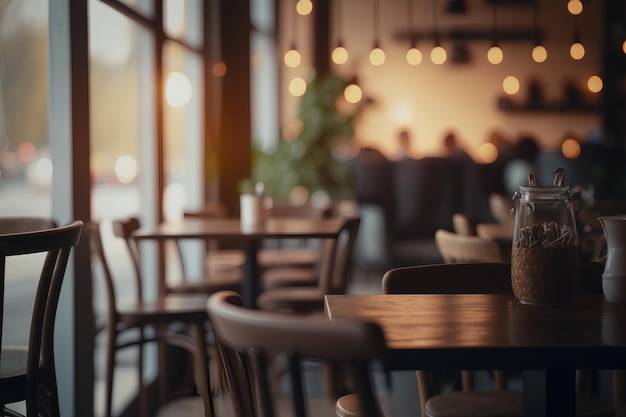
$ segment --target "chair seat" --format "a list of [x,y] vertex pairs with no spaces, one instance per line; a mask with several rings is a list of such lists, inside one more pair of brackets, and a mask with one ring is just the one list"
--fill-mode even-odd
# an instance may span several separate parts
[[179,320],[182,321],[189,321],[206,319],[206,302],[207,296],[197,295],[170,295],[161,300],[147,302],[127,304],[119,307],[118,311],[120,318],[126,326],[137,326],[147,324],[153,324],[158,322],[169,323]]
[[209,271],[209,276],[196,279],[189,278],[173,283],[168,283],[168,291],[173,294],[209,294],[217,291],[226,290],[233,290],[239,292],[241,289],[242,271],[238,268],[232,268],[228,269]]
[[[426,402],[425,413],[428,417],[523,417],[522,406],[523,402],[521,390],[475,390],[473,391],[458,391],[440,394],[432,397]],[[576,417],[613,416],[613,405],[598,398],[578,395],[577,400]]]
[[[341,397],[336,401],[335,408],[335,413],[337,417],[363,417],[357,394],[348,394]],[[379,410],[379,415],[384,416],[393,416],[391,400],[388,396],[378,396],[378,403],[382,410]]]
[[14,347],[3,347],[0,356],[0,391],[4,400],[8,403],[15,402],[23,400],[23,393],[26,387],[26,376],[27,350],[24,348]]

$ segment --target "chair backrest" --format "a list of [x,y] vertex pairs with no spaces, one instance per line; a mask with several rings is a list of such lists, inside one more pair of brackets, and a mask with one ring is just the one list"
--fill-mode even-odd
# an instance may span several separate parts
[[30,327],[27,362],[26,366],[28,375],[23,399],[26,400],[27,415],[32,416],[39,415],[44,406],[50,416],[59,416],[59,409],[54,357],[54,329],[59,298],[67,264],[71,250],[79,241],[83,225],[81,220],[62,227],[54,227],[54,222],[46,219],[27,221],[23,218],[16,219],[15,223],[7,218],[0,220],[0,345],[2,331],[1,327],[4,295],[6,257],[39,253],[46,253],[37,286]]
[[466,236],[443,229],[438,229],[435,234],[435,242],[440,253],[446,263],[471,262],[502,262],[504,259],[502,255],[500,247],[495,239],[479,237],[480,236]]
[[453,228],[455,233],[468,236],[477,236],[476,223],[473,218],[469,215],[465,213],[455,213],[452,217]]
[[512,225],[514,221],[514,216],[510,213],[514,206],[514,202],[511,196],[507,196],[502,194],[497,193],[493,193],[489,195],[489,207],[492,217],[500,223],[505,224],[510,224]]
[[322,249],[323,259],[329,260],[322,265],[322,270],[320,276],[320,287],[324,294],[340,294],[345,292],[348,282],[349,270],[351,263],[352,252],[361,220],[360,216],[347,217],[337,239],[328,239],[324,241]]
[[139,219],[134,217],[123,220],[117,220],[113,221],[113,232],[115,236],[122,238],[125,242],[133,265],[137,295],[139,301],[143,300],[143,296],[141,280],[141,268],[138,244],[132,236],[133,232],[139,229],[141,225]]
[[306,417],[306,399],[300,365],[302,360],[315,360],[330,361],[344,366],[355,385],[355,389],[359,399],[363,417],[380,417],[381,413],[374,390],[369,367],[371,361],[385,358],[386,350],[384,336],[380,327],[372,322],[349,320],[330,320],[320,317],[303,317],[243,308],[240,296],[231,290],[212,294],[207,303],[208,314],[214,330],[221,359],[231,392],[236,417],[276,417],[277,413],[273,400],[269,375],[269,361],[278,355],[286,354],[291,383],[293,411],[288,415]]
[[[85,225],[85,231],[89,238],[92,257],[92,268],[96,263],[99,264],[104,278],[105,287],[107,292],[107,323],[116,323],[117,321],[115,316],[117,313],[116,306],[117,302],[115,292],[114,282],[106,256],[100,230],[100,224],[95,222],[87,222]],[[97,332],[102,329],[96,329]]]

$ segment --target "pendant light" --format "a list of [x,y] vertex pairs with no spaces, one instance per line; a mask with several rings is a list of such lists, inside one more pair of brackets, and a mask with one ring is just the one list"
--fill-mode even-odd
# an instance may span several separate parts
[[408,27],[408,31],[410,38],[410,47],[406,54],[406,59],[409,64],[414,66],[419,65],[422,61],[422,55],[421,51],[417,47],[416,36],[413,21],[414,16],[413,5],[414,0],[407,0],[407,11]]
[[335,31],[337,34],[337,43],[331,54],[331,58],[334,63],[338,65],[341,65],[347,62],[349,55],[346,49],[343,44],[342,37],[342,10],[340,0],[334,0],[335,10],[335,24],[336,28]]
[[581,60],[585,55],[585,49],[583,44],[582,44],[577,22],[578,16],[582,10],[582,2],[580,8],[576,7],[570,7],[569,5],[573,3],[570,1],[568,5],[568,9],[573,16],[574,20],[574,30],[573,41],[570,47],[570,55],[572,59],[577,60]]
[[492,64],[500,64],[503,59],[503,53],[500,47],[499,48],[497,29],[497,5],[495,2],[493,5],[493,42],[487,53],[488,61]]
[[545,47],[541,41],[541,37],[538,30],[537,20],[538,12],[538,6],[539,0],[535,0],[533,8],[533,28],[535,40],[535,44],[532,50],[532,57],[534,61],[538,63],[542,63],[546,61],[548,55],[547,51]]
[[430,54],[431,60],[434,64],[439,65],[443,64],[447,59],[447,55],[446,51],[440,44],[440,39],[437,27],[437,19],[436,4],[436,0],[433,0],[433,19],[434,41],[434,46]]
[[284,58],[284,64],[291,68],[295,68],[299,66],[301,62],[301,56],[296,46],[295,37],[297,25],[296,24],[296,8],[294,8],[292,15],[292,41],[289,50],[285,53]]
[[380,47],[379,34],[379,0],[373,0],[373,13],[374,35],[373,49],[370,52],[369,56],[369,60],[372,65],[379,66],[384,64],[386,58],[385,53]]

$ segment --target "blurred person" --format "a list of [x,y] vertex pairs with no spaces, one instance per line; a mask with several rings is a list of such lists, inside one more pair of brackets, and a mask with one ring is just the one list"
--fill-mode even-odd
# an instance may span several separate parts
[[410,133],[407,129],[403,129],[398,132],[397,136],[397,140],[398,146],[394,159],[399,160],[404,159],[411,158],[411,150],[412,138]]
[[535,138],[530,135],[522,135],[518,141],[511,147],[510,159],[505,163],[503,174],[503,181],[507,192],[512,195],[518,190],[520,186],[529,186],[528,182],[529,174],[533,174],[537,179],[537,173],[536,158],[540,151],[539,146]]
[[459,145],[455,131],[449,131],[444,137],[444,143],[443,141],[444,149],[443,156],[470,160],[471,158],[467,152]]

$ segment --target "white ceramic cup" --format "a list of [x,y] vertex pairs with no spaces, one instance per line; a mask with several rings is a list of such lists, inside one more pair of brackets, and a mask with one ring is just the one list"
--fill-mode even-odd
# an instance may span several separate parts
[[252,194],[240,194],[240,220],[243,227],[254,227],[263,225],[265,220],[265,212],[263,204],[263,197]]

